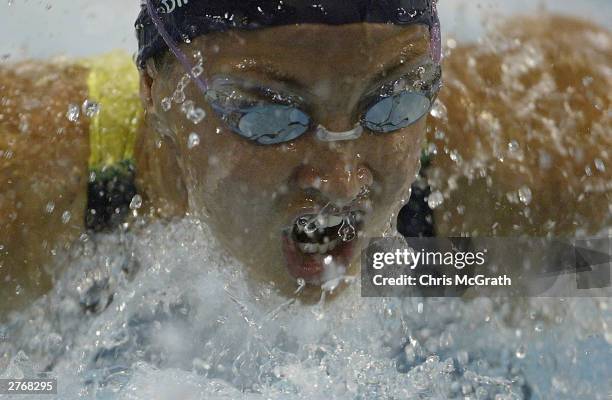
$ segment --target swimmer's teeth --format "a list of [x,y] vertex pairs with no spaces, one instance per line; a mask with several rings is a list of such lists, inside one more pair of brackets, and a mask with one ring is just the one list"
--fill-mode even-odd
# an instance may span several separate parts
[[317,253],[321,254],[325,254],[330,251],[337,247],[339,240],[335,239],[335,240],[323,244],[313,243],[298,243],[298,247],[299,247],[301,251],[307,254],[313,254]]
[[301,251],[308,254],[317,253],[319,249],[319,245],[315,243],[298,243],[299,247]]
[[331,228],[335,228],[340,229],[348,219],[358,223],[364,219],[360,212],[355,213],[336,215],[304,215],[296,220],[294,231],[296,235],[301,236],[301,240],[297,238],[297,244],[300,250],[306,254],[327,254],[344,242],[338,235],[325,230]]
[[310,233],[313,233],[317,231],[322,233],[325,229],[336,226],[340,225],[343,221],[343,217],[339,216],[331,215],[326,216],[324,215],[319,215],[314,218],[310,217],[301,217],[296,223],[297,230],[300,232],[304,232],[311,237]]

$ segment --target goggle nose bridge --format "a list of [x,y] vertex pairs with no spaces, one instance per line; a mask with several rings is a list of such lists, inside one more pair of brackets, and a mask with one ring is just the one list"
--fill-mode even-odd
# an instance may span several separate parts
[[352,130],[342,132],[338,132],[330,131],[322,125],[318,125],[316,132],[316,136],[318,140],[328,142],[342,141],[353,140],[358,139],[362,135],[364,130],[362,125],[359,121]]

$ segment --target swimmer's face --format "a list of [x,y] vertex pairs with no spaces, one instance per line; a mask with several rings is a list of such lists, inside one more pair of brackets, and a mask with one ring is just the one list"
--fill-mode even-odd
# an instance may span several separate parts
[[311,128],[295,139],[285,143],[270,145],[257,144],[233,131],[223,117],[232,117],[211,107],[211,103],[192,81],[184,91],[186,99],[206,112],[206,117],[197,124],[185,116],[188,108],[176,103],[164,112],[163,101],[172,95],[185,72],[179,62],[168,56],[163,66],[152,72],[150,112],[166,127],[176,142],[180,172],[187,188],[190,211],[206,220],[217,237],[234,255],[265,279],[287,287],[301,277],[311,283],[318,283],[348,271],[358,258],[364,238],[382,235],[408,197],[410,187],[418,170],[426,117],[409,126],[387,133],[375,133],[366,129],[358,139],[332,142],[317,138],[316,127],[321,125],[331,132],[345,132],[353,129],[382,87],[414,72],[429,56],[429,31],[423,26],[402,27],[380,24],[354,24],[341,26],[312,25],[288,26],[251,31],[216,33],[197,38],[182,48],[190,58],[199,51],[205,60],[203,77],[214,91],[220,88],[238,104],[261,101],[293,105],[312,120]]

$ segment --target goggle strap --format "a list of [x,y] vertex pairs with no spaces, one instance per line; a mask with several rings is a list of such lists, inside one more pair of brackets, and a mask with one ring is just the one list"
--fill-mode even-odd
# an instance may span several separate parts
[[152,0],[147,0],[146,6],[149,14],[159,33],[173,54],[177,58],[192,80],[193,80],[203,93],[207,93],[208,89],[207,84],[199,77],[194,75],[192,70],[193,66],[189,61],[187,57],[173,40],[164,26],[158,14],[153,7]]

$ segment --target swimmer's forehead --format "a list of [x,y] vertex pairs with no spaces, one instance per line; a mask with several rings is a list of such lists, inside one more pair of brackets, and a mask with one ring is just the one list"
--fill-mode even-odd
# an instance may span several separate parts
[[[189,52],[202,51],[206,58],[207,70],[209,74],[225,73],[230,74],[240,74],[257,73],[261,75],[300,79],[310,75],[314,78],[328,69],[337,70],[338,74],[371,75],[381,74],[403,64],[409,65],[422,60],[430,53],[429,38],[429,28],[423,25],[399,26],[387,24],[353,24],[338,26],[314,24],[275,27],[254,31],[229,31],[200,36],[187,45],[183,45],[185,51]],[[181,73],[180,64],[175,61],[177,73]]]

